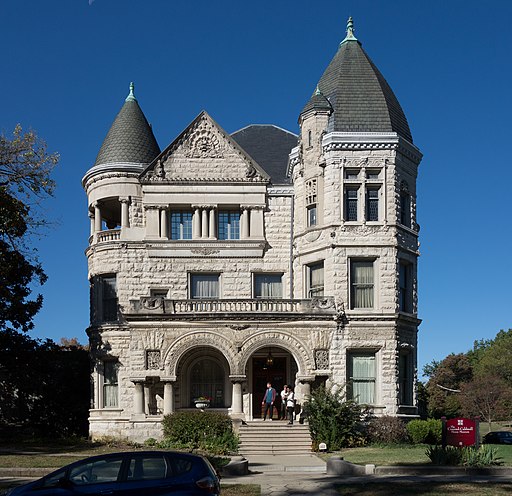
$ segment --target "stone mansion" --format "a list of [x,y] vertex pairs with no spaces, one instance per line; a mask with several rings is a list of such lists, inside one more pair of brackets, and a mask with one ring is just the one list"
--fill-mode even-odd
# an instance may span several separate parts
[[88,331],[93,362],[93,395],[89,420],[92,439],[107,435],[139,441],[161,435],[162,415],[194,407],[198,397],[208,397],[211,409],[223,410],[236,419],[251,421],[261,418],[261,399],[268,380],[279,390],[286,383],[292,385],[300,404],[313,388],[325,383],[346,387],[347,396],[372,408],[376,415],[417,415],[415,384],[417,361],[417,292],[418,226],[416,219],[416,178],[422,155],[413,142],[407,119],[391,88],[361,46],[349,18],[346,36],[319,81],[309,81],[315,92],[298,113],[299,135],[272,125],[249,125],[229,135],[208,113],[202,112],[162,151],[130,86],[130,93],[107,134],[95,162],[83,178],[91,224],[89,244],[86,251],[91,292],[91,322]]

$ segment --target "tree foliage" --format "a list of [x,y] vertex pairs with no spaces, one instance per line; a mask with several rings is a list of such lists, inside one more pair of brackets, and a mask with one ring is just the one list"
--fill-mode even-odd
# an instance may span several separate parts
[[31,298],[31,283],[45,284],[46,276],[33,251],[27,250],[27,240],[36,227],[46,222],[36,213],[39,200],[52,194],[55,185],[49,174],[58,161],[58,154],[48,154],[46,144],[34,131],[24,132],[19,124],[14,130],[12,139],[0,134],[0,332],[14,329],[26,332],[33,327],[32,319],[42,306],[42,294]]

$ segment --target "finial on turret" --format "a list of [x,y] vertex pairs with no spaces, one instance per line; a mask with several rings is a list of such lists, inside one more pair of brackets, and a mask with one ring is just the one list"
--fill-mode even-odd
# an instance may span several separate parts
[[130,89],[129,95],[127,97],[125,101],[136,101],[136,99],[134,93],[134,84],[135,83],[131,82],[129,87]]
[[340,45],[346,42],[347,41],[358,41],[354,34],[355,28],[354,30],[354,25],[352,17],[349,17],[348,21],[347,22],[346,36],[342,42],[341,41]]
[[318,96],[323,94],[321,92],[320,90],[318,85],[317,84],[316,89],[314,95]]

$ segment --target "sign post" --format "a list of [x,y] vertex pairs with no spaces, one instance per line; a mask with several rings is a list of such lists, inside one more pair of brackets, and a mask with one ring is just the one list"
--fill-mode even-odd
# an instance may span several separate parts
[[446,417],[442,417],[443,426],[442,437],[442,442],[443,448],[448,445],[457,447],[472,446],[478,448],[479,442],[479,418],[472,419],[466,418],[456,418],[447,420]]

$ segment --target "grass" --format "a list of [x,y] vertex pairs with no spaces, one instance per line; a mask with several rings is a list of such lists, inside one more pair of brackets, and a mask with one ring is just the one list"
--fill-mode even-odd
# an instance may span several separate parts
[[[387,465],[418,465],[429,464],[430,460],[425,453],[428,445],[390,445],[388,446],[370,446],[359,448],[355,448],[345,449],[338,452],[322,454],[321,457],[326,460],[332,456],[341,456],[347,461],[357,464],[374,464],[378,466]],[[502,459],[504,466],[512,466],[512,445],[493,445],[498,449],[498,454]]]
[[221,484],[222,496],[261,496],[261,489],[259,485],[253,484]]
[[340,495],[349,496],[353,495],[362,496],[453,496],[457,495],[472,496],[495,496],[508,495],[512,490],[512,483],[462,483],[452,482],[454,483],[422,481],[421,483],[404,481],[402,482],[371,482],[363,484],[350,484],[337,486],[337,490]]

